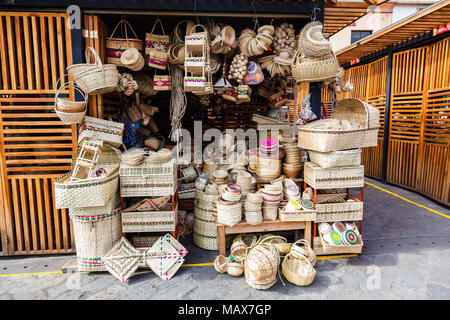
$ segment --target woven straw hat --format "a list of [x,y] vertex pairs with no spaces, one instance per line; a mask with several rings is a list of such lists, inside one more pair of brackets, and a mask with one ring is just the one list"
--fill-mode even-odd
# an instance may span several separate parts
[[262,33],[268,35],[273,35],[275,31],[275,29],[273,25],[265,25],[263,26],[258,29],[258,33]]
[[324,37],[322,32],[323,26],[319,21],[315,21],[307,24],[301,31],[299,37],[299,48],[301,52],[307,56],[315,57],[319,57],[327,55],[331,53],[332,51],[330,42]]
[[291,65],[292,61],[292,60],[289,55],[289,53],[284,51],[285,52],[282,52],[277,56],[274,57],[274,61],[279,64],[286,65]]
[[121,63],[126,66],[135,64],[138,60],[140,56],[139,50],[133,47],[131,48],[129,48],[123,52],[120,58]]

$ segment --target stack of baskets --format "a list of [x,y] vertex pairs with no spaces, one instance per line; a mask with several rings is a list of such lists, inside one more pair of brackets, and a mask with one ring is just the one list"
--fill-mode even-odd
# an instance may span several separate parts
[[268,138],[260,140],[260,145],[258,155],[257,155],[255,171],[257,176],[260,181],[269,182],[279,177],[281,173],[281,160],[283,155],[280,151],[278,139],[276,138]]
[[292,74],[295,80],[304,82],[323,81],[335,77],[339,67],[337,59],[331,47],[329,40],[324,37],[322,33],[323,26],[319,21],[315,21],[306,25],[302,30],[299,37],[299,48],[295,53],[292,62]]
[[[359,129],[340,130],[311,128],[307,125],[298,128],[298,146],[308,150],[311,162],[305,163],[304,180],[309,186],[322,192],[330,193],[326,190],[349,188],[364,187],[364,167],[361,163],[361,147],[377,146],[377,139],[379,123],[379,110],[358,99],[350,98],[337,101],[333,114],[333,118],[341,122],[347,121]],[[363,217],[363,202],[348,194],[343,194],[333,191],[316,204],[316,222],[331,222],[342,221],[346,222],[361,221]],[[325,254],[330,254],[348,252],[361,252],[362,246],[349,246],[336,240],[340,237],[336,234],[334,239],[341,244],[331,244],[324,240],[322,236],[314,239],[314,248]],[[315,127],[320,127],[320,120],[313,123]]]
[[272,184],[268,184],[259,190],[261,194],[263,199],[263,216],[264,220],[269,220],[273,221],[277,219],[278,215],[278,206],[283,197],[283,190],[278,185]]
[[244,204],[245,218],[246,222],[251,225],[256,225],[261,224],[263,220],[262,211],[263,199],[262,195],[258,192],[254,193],[248,193]]
[[216,219],[215,215],[213,211],[214,210],[213,203],[220,197],[217,195],[208,195],[202,191],[197,190],[195,194],[194,207],[194,225],[193,238],[194,244],[201,248],[208,250],[218,250]]
[[224,189],[224,190],[221,194],[221,198],[217,202],[217,222],[231,227],[242,221],[242,204],[241,200],[242,194],[241,186],[236,184],[228,184]]
[[282,136],[281,140],[281,144],[284,151],[285,151],[285,155],[283,159],[283,173],[289,178],[294,179],[300,176],[303,170],[303,162],[304,150],[298,147],[296,141],[295,137],[289,136]]
[[[56,209],[68,208],[73,224],[79,271],[106,271],[102,258],[122,236],[119,190],[119,174],[118,169],[120,160],[115,149],[105,144],[97,161],[98,166],[116,168],[105,177],[89,180],[70,182],[71,173],[66,174],[55,180],[55,205]],[[72,157],[72,168],[81,151],[80,146]]]

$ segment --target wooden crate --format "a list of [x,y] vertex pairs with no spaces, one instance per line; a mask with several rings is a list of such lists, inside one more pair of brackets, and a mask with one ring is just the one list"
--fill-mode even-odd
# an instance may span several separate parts
[[316,222],[323,222],[346,221],[359,221],[363,219],[363,202],[353,196],[349,196],[352,201],[348,201],[349,199],[346,199],[347,201],[338,203],[322,203],[316,204],[316,212],[317,210]]

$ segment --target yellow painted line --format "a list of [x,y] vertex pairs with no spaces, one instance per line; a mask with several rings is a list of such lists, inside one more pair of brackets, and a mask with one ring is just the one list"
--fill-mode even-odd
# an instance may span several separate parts
[[35,275],[52,274],[60,274],[63,272],[61,271],[52,271],[48,272],[44,272],[32,273],[12,274],[8,274],[0,275],[0,277],[20,276],[31,275]]
[[185,264],[181,266],[186,267],[196,267],[207,266],[211,266],[215,264],[213,263],[201,263],[199,264]]
[[333,259],[338,258],[342,258],[355,257],[359,255],[357,254],[342,254],[344,255],[339,255],[323,256],[318,256],[317,259],[320,260]]
[[367,182],[364,183],[368,184],[368,185],[385,192],[389,194],[393,195],[405,201],[413,204],[420,207],[425,209],[431,212],[442,216],[448,219],[450,219],[450,216],[420,204],[403,197],[392,192],[377,186]]

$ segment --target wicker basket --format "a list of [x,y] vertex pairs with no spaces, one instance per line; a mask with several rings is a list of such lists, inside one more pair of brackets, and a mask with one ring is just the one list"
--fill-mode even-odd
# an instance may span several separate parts
[[315,277],[316,272],[312,265],[306,257],[302,255],[295,256],[290,253],[286,255],[286,256],[282,264],[282,272],[285,278],[290,282],[298,286],[309,286],[313,281]]
[[316,255],[314,251],[311,247],[309,243],[306,239],[301,239],[292,244],[291,250],[291,254],[295,256],[301,255],[307,258],[313,267],[314,267],[317,261],[317,259]]
[[[88,100],[88,95],[84,93],[81,89],[72,82],[67,82],[58,89],[55,94],[55,100],[54,109],[58,116],[63,122],[68,123],[80,123],[85,116],[87,107],[86,107]],[[64,99],[59,97],[61,90],[72,87],[81,94],[84,99],[83,101],[72,101]]]
[[184,61],[185,71],[193,74],[194,75],[203,75],[205,70],[206,62],[206,58],[204,57],[186,57]]
[[317,82],[329,79],[335,77],[337,73],[339,65],[336,57],[334,54],[318,58],[303,58],[299,57],[301,51],[296,51],[293,58],[291,68],[292,66],[292,75],[296,81],[305,82]]
[[[150,33],[146,33],[145,50],[145,54],[150,54],[152,50],[167,52],[169,48],[170,44],[170,36],[165,34],[163,25],[160,19],[158,18],[155,22],[152,29]],[[154,34],[155,29],[158,22],[159,22],[161,29],[163,33],[162,35]]]
[[145,162],[138,166],[129,166],[122,164],[120,167],[120,178],[121,196],[124,197],[131,197],[129,196],[140,197],[170,195],[174,195],[177,188],[177,171],[175,162],[173,159],[165,163],[159,164],[150,164]]
[[68,183],[72,175],[72,171],[56,179],[54,183],[55,191],[55,205],[56,209],[69,208],[92,207],[106,206],[110,199],[117,194],[119,185],[119,172],[115,171],[106,177],[85,181],[76,181]]
[[[114,29],[110,37],[106,39],[106,47],[107,63],[114,64],[119,66],[123,66],[120,60],[122,53],[126,50],[130,48],[135,48],[142,52],[143,50],[143,41],[139,40],[134,30],[128,21],[124,19],[121,19]],[[121,26],[121,30],[125,32],[125,38],[116,38],[113,37],[116,31],[119,26]],[[135,38],[128,38],[128,34],[127,30],[128,26],[130,28]],[[123,32],[121,36],[123,37]]]
[[173,204],[168,203],[158,211],[141,212],[133,211],[128,211],[124,210],[122,213],[122,230],[124,233],[141,232],[171,232],[175,231],[177,218],[178,207],[177,205],[173,211],[171,205]]
[[242,202],[236,202],[236,203],[224,201],[220,199],[217,202],[217,222],[231,227],[235,225],[240,222],[241,222],[242,218]]
[[204,90],[206,83],[206,79],[204,76],[194,77],[190,77],[186,76],[184,79],[184,90],[187,92],[191,92],[200,91]]
[[320,240],[322,245],[322,249],[325,254],[335,254],[354,253],[358,253],[358,254],[362,252],[363,244],[362,237],[359,233],[358,244],[354,245],[347,245],[343,244],[339,245],[333,245],[326,242],[323,238],[323,236],[321,232],[319,232]]
[[312,162],[306,162],[304,168],[304,182],[315,189],[347,188],[358,187],[364,187],[364,165],[347,167],[341,167],[325,169]]
[[122,236],[120,209],[120,197],[113,197],[106,206],[102,207],[69,209],[69,213],[72,220],[78,264],[78,271],[107,271],[103,263],[102,258]]
[[259,211],[245,211],[245,221],[250,225],[258,225],[262,223],[263,221],[262,211],[261,210]]
[[363,129],[355,130],[344,130],[336,131],[316,129],[308,129],[301,125],[298,129],[298,146],[304,149],[322,152],[326,152],[344,150],[376,146],[378,137],[379,119],[380,114],[379,110],[368,104],[358,99],[352,98],[340,100],[336,103],[335,109],[332,117],[340,120],[347,120],[351,122],[359,124]]
[[172,83],[171,76],[169,75],[156,75],[155,73],[153,83],[153,90],[156,91],[168,91],[172,90]]
[[[215,220],[213,221],[204,220],[200,218],[196,214],[194,221],[194,226],[193,228],[194,232],[200,235],[210,237],[217,237],[217,228]],[[198,207],[195,212],[198,213]]]
[[[103,65],[96,51],[91,47],[86,47],[86,64],[80,64],[67,67],[67,70],[79,87],[85,92],[90,95],[94,95],[112,92],[117,89],[119,73],[115,64],[107,64]],[[89,53],[93,53],[95,61],[94,64],[90,64]]]
[[347,201],[339,203],[328,203],[316,204],[317,216],[315,222],[323,222],[346,221],[359,221],[363,219],[363,203],[354,197],[351,197],[351,199],[356,201]]
[[244,264],[242,260],[234,258],[234,259],[227,264],[226,267],[227,274],[232,276],[237,277],[241,276],[244,272]]
[[227,272],[227,271],[226,267],[229,262],[229,258],[226,257],[222,255],[219,255],[218,257],[217,255],[214,261],[214,266],[215,270],[219,273],[223,273]]
[[122,145],[122,139],[124,127],[124,124],[116,122],[100,119],[88,116],[86,116],[83,123],[80,125],[78,143],[80,143],[83,138],[86,138],[100,140],[117,148]]
[[181,199],[194,199],[196,190],[194,184],[195,183],[189,183],[187,184],[181,184],[178,189],[178,198]]
[[194,232],[193,235],[193,241],[195,245],[203,249],[208,250],[218,250],[218,246],[217,239],[216,237],[208,237],[200,235]]
[[252,287],[256,289],[265,290],[271,287],[276,281],[276,276],[280,259],[278,251],[272,244],[259,244],[252,249],[250,251],[245,262],[245,272],[246,282]]
[[349,150],[328,152],[319,152],[311,150],[308,153],[311,161],[319,165],[323,168],[341,167],[350,166],[359,166],[361,163],[361,149],[353,149]]

